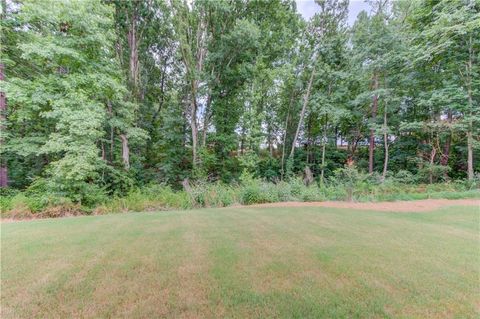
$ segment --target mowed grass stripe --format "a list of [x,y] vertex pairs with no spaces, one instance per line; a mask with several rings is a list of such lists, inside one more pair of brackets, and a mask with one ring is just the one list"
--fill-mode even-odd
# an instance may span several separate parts
[[257,318],[274,317],[278,318],[425,317],[435,318],[452,317],[473,318],[478,316],[480,265],[479,242],[480,213],[477,207],[452,207],[428,213],[390,213],[315,207],[290,207],[286,208],[240,208],[206,209],[179,212],[139,213],[61,219],[2,224],[2,318],[58,317],[115,318],[175,317],[180,318]]

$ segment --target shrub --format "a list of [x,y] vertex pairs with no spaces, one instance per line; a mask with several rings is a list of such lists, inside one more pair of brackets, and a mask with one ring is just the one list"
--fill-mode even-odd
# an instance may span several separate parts
[[[335,185],[341,185],[345,187],[346,195],[345,199],[349,201],[353,200],[354,191],[357,189],[362,188],[362,186],[368,186],[368,181],[365,176],[365,175],[359,172],[356,168],[352,166],[353,167],[347,167],[338,169],[334,171],[334,175],[329,182]],[[367,182],[362,184],[366,179]]]
[[394,177],[394,181],[401,184],[412,184],[415,182],[415,178],[413,174],[409,171],[405,170],[401,170],[397,172]]
[[439,165],[431,164],[425,164],[424,167],[419,170],[418,173],[419,180],[426,183],[432,183],[446,180],[448,172],[450,171],[450,167],[448,166]]
[[261,186],[261,191],[263,195],[263,202],[279,202],[278,190],[277,185],[272,183],[263,182],[259,185]]
[[289,183],[282,181],[277,184],[276,185],[277,197],[279,201],[290,201],[295,199],[292,195],[292,191],[291,186]]
[[401,172],[379,184],[377,176],[368,176],[351,167],[336,170],[334,175],[320,186],[312,185],[308,187],[304,185],[301,179],[295,178],[275,184],[254,178],[248,173],[242,174],[242,183],[230,185],[219,183],[198,182],[193,185],[190,192],[180,191],[174,191],[171,187],[160,184],[153,184],[131,190],[128,194],[107,199],[101,196],[104,200],[93,208],[76,203],[69,198],[45,192],[40,182],[35,184],[24,192],[14,191],[0,197],[0,206],[4,217],[22,218],[71,216],[91,213],[98,214],[133,211],[153,211],[179,209],[186,209],[196,207],[223,207],[238,203],[245,205],[293,200],[306,201],[343,200],[376,201],[409,200],[432,198],[480,198],[480,191],[472,187],[472,183],[464,181],[434,184],[411,184],[413,176],[409,173]]
[[232,205],[236,200],[236,192],[232,186],[227,185],[219,183],[212,184],[206,182],[202,182],[196,184],[192,186],[190,195],[193,207],[222,207]]
[[322,201],[327,200],[325,196],[322,192],[320,188],[319,189],[316,185],[312,185],[314,186],[307,187],[304,189],[301,195],[301,200],[306,202],[315,201]]
[[241,204],[248,205],[258,203],[265,203],[266,201],[262,193],[261,188],[256,186],[257,185],[247,185],[243,187],[242,186],[240,193],[240,200]]
[[301,197],[301,195],[304,191],[306,187],[304,184],[302,179],[300,178],[293,178],[289,180],[289,183],[291,191],[291,196],[292,196],[297,199]]

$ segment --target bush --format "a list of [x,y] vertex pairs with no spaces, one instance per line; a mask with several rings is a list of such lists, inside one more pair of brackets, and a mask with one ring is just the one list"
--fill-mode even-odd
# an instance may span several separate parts
[[269,203],[274,202],[279,202],[278,189],[277,185],[272,183],[264,182],[259,183],[261,187],[261,191],[263,195],[263,202]]
[[409,171],[405,170],[400,170],[395,174],[394,178],[393,178],[395,182],[402,184],[412,184],[415,182],[415,178],[413,174]]
[[314,185],[315,186],[306,187],[303,191],[301,195],[301,200],[306,202],[317,201],[325,201],[326,199],[325,195],[322,193],[321,189]]
[[192,186],[190,195],[193,207],[223,207],[231,205],[236,202],[236,193],[235,189],[231,186],[219,183],[212,184],[206,182],[202,182],[196,184]]
[[330,183],[336,185],[340,185],[344,187],[346,192],[346,200],[351,201],[353,200],[355,190],[360,190],[364,189],[370,185],[372,185],[368,183],[375,179],[369,179],[363,174],[359,172],[356,168],[352,166],[338,169],[334,171],[334,176],[330,179]]
[[288,201],[295,200],[295,199],[292,195],[292,189],[290,184],[286,182],[282,181],[277,184],[276,183],[276,188],[278,201],[284,202],[282,201]]
[[36,182],[24,192],[14,191],[8,191],[6,196],[0,196],[0,207],[2,211],[2,216],[17,218],[72,216],[82,214],[99,214],[134,211],[154,211],[178,209],[187,209],[197,207],[222,207],[239,203],[245,205],[295,200],[300,201],[346,200],[373,201],[412,200],[431,198],[480,198],[480,191],[473,186],[477,185],[467,181],[432,184],[412,184],[415,178],[409,172],[401,171],[380,184],[378,175],[371,176],[357,171],[353,166],[336,170],[334,175],[321,186],[313,185],[308,187],[304,185],[302,180],[298,178],[293,178],[287,181],[282,181],[276,184],[253,178],[251,174],[246,173],[242,175],[240,184],[227,185],[220,183],[209,183],[205,181],[198,182],[193,185],[190,192],[180,191],[174,191],[170,186],[159,184],[153,184],[131,190],[124,196],[117,196],[109,199],[100,194],[100,196],[92,194],[92,201],[104,200],[93,207],[82,206],[69,198],[49,193],[45,189],[42,181]]
[[172,190],[169,186],[161,185],[150,185],[143,188],[130,191],[127,196],[121,197],[116,197],[98,206],[94,209],[94,214],[102,214],[116,212],[141,211],[151,211],[173,209],[184,209],[192,207],[188,194],[182,191],[176,192]]
[[418,171],[418,175],[419,181],[421,181],[427,183],[433,183],[441,181],[441,182],[446,180],[448,176],[448,172],[450,171],[450,167],[448,166],[439,165],[431,164],[425,164],[423,168],[422,168]]
[[[107,196],[104,189],[95,184],[83,183],[78,183],[71,187],[65,187],[54,182],[48,179],[38,178],[24,191],[25,195],[32,201],[30,207],[35,212],[39,211],[49,206],[61,205],[67,201],[73,203],[74,203],[86,208],[92,208],[101,203],[106,201],[108,197]],[[75,192],[75,196],[71,194]]]
[[266,203],[267,201],[265,197],[263,196],[261,188],[255,185],[247,185],[243,187],[242,188],[240,192],[240,203],[246,205],[248,205],[258,203]]
[[298,199],[299,198],[300,198],[306,187],[301,178],[294,178],[289,180],[290,188],[291,192],[291,196]]

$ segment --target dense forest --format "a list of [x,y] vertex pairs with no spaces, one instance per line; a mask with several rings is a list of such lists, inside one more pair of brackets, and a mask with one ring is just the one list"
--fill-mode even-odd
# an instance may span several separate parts
[[3,0],[1,27],[1,183],[4,191],[51,194],[70,200],[74,203],[93,204],[112,196],[124,196],[132,190],[155,184],[181,190],[200,184],[233,185],[247,179],[276,184],[301,177],[305,184],[325,185],[354,170],[379,184],[393,178],[427,184],[461,180],[478,183],[480,167],[480,3],[476,0],[368,1],[370,10],[361,12],[351,26],[347,23],[349,0],[315,0],[318,12],[308,21],[299,14],[295,0],[138,0]]

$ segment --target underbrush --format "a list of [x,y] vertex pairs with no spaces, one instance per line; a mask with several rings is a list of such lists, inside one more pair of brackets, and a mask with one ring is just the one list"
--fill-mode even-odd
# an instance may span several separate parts
[[244,174],[238,183],[228,185],[220,183],[196,182],[191,185],[185,190],[177,191],[168,186],[155,184],[131,190],[126,196],[112,197],[90,206],[81,205],[67,198],[36,192],[21,192],[13,190],[5,191],[0,195],[0,206],[2,217],[11,218],[29,218],[56,217],[95,214],[101,214],[138,211],[150,211],[173,210],[209,207],[223,207],[240,204],[245,205],[290,201],[323,201],[327,200],[340,201],[381,201],[414,200],[434,198],[454,199],[469,198],[480,198],[480,190],[477,183],[461,181],[433,184],[417,184],[411,175],[401,172],[382,181],[378,175],[370,175],[361,173],[352,167],[335,171],[335,175],[323,183],[314,183],[306,187],[301,178],[293,178],[275,183],[263,181]]

